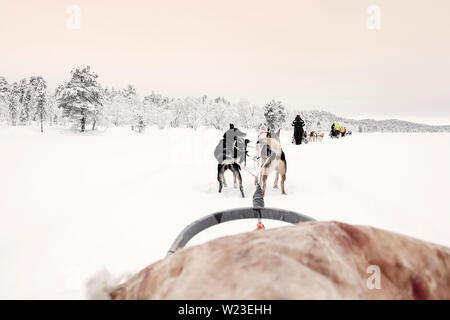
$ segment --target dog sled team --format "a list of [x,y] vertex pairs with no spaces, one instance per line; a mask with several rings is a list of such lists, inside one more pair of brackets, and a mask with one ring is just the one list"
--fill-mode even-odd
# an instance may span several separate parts
[[308,134],[304,129],[305,124],[303,120],[300,116],[301,115],[297,115],[292,124],[294,128],[294,134],[291,142],[297,144],[295,145],[306,144],[310,142],[320,142],[322,141],[324,137],[324,133],[317,133],[316,131],[312,131]]
[[330,136],[332,138],[336,138],[343,137],[347,135],[351,135],[352,133],[352,131],[351,130],[347,130],[344,126],[342,126],[338,123],[333,123],[331,127]]
[[[242,197],[245,197],[242,181],[241,172],[243,168],[255,177],[255,183],[261,184],[263,195],[266,190],[267,179],[272,172],[276,173],[273,188],[278,188],[280,180],[281,194],[286,195],[285,185],[287,166],[286,156],[280,144],[280,128],[276,132],[265,125],[260,126],[255,148],[255,154],[254,158],[258,172],[254,173],[247,168],[248,149],[250,140],[246,138],[246,134],[237,128],[231,123],[229,128],[224,134],[215,149],[214,155],[218,162],[217,171],[217,178],[219,185],[219,194],[227,184],[225,177],[225,171],[230,170],[233,174],[234,180],[233,182],[234,188],[239,188]],[[311,131],[308,135],[304,129],[305,123],[301,117],[297,115],[292,124],[294,128],[293,143],[299,145],[311,142],[320,142],[324,137],[324,133],[319,133]],[[346,128],[334,122],[329,136],[336,137],[352,134]]]
[[264,125],[261,124],[255,148],[256,152],[255,158],[259,171],[255,174],[250,171],[246,166],[246,159],[248,155],[247,149],[250,141],[245,138],[246,134],[230,124],[230,128],[224,134],[215,149],[214,155],[218,161],[217,174],[217,179],[219,183],[219,193],[222,192],[223,187],[227,185],[224,174],[226,170],[232,171],[234,178],[234,189],[239,182],[239,189],[242,197],[245,197],[242,181],[241,170],[244,168],[255,177],[255,182],[260,183],[262,188],[263,194],[265,193],[268,176],[275,171],[275,177],[274,188],[278,188],[278,180],[280,180],[281,190],[281,194],[286,194],[285,187],[287,164],[285,155],[280,143],[280,130],[274,132]]
[[305,131],[303,138],[303,143],[306,144],[310,142],[320,142],[322,141],[324,137],[324,133],[323,132],[321,133],[320,134],[315,131],[311,131],[308,135]]

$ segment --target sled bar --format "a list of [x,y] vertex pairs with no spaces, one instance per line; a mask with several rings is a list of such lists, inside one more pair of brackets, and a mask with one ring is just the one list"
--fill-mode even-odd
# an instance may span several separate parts
[[314,219],[305,215],[294,212],[281,209],[271,208],[260,208],[248,207],[246,208],[241,208],[228,210],[215,213],[206,216],[188,225],[178,236],[171,246],[167,254],[167,257],[179,249],[184,247],[195,235],[208,228],[218,224],[230,221],[244,219],[267,219],[283,221],[288,223],[295,224],[307,221],[315,221]]

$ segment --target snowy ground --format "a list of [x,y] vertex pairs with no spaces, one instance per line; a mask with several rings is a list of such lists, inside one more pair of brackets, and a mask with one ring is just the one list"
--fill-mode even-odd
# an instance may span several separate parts
[[[242,199],[237,190],[227,187],[222,194],[217,194],[216,161],[212,153],[222,133],[212,129],[170,129],[166,130],[148,129],[144,135],[136,134],[125,128],[83,134],[63,128],[52,128],[42,136],[36,128],[0,128],[0,298],[85,298],[85,281],[100,269],[107,268],[114,276],[136,271],[163,257],[175,237],[186,225],[202,216],[223,209],[250,206],[254,180],[243,171],[246,198]],[[319,220],[338,220],[355,224],[367,224],[450,246],[450,197],[450,134],[363,134],[301,146],[290,145],[291,132],[283,132],[282,140],[288,163],[286,187],[288,195],[282,197],[279,190],[269,189],[266,199],[266,206],[283,208],[307,214]],[[240,221],[221,225],[207,230],[192,240],[191,244],[200,243],[219,236],[255,229],[256,221]],[[265,220],[266,228],[283,224]],[[250,138],[254,140],[255,132],[250,132]],[[231,172],[226,176],[231,183]]]

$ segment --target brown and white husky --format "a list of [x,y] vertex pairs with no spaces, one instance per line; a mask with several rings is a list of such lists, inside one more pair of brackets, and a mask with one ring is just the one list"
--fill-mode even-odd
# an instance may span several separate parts
[[260,175],[259,179],[262,184],[263,193],[265,194],[267,178],[271,172],[275,171],[276,175],[273,188],[278,188],[278,180],[281,175],[281,191],[284,196],[285,194],[285,184],[287,168],[287,164],[285,154],[282,149],[280,143],[280,129],[276,132],[271,132],[263,126],[261,126],[259,131],[258,140],[256,144],[256,149],[259,156]]

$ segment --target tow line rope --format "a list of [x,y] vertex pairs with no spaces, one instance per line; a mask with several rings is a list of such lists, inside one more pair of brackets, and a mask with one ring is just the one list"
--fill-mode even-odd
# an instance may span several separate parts
[[261,166],[257,174],[254,173],[249,169],[245,166],[243,165],[240,166],[244,169],[251,175],[255,178],[255,184],[258,184],[259,182],[259,178],[262,170],[265,165],[267,164],[268,160],[270,160],[270,157],[267,157],[267,158],[263,164]]
[[[242,166],[242,168],[255,178],[255,184],[258,188],[259,182],[259,178],[261,174],[261,172],[264,166],[267,164],[268,160],[270,160],[270,157],[267,157],[267,158],[263,164],[260,168],[258,173],[256,174],[252,172],[252,171],[245,166]],[[264,224],[262,222],[261,216],[259,210],[258,218],[258,222],[256,228],[256,230],[264,230],[265,228]]]
[[[240,164],[235,160],[234,162],[239,164],[244,170],[254,177],[254,181],[255,185],[259,185],[259,178],[261,174],[262,170],[270,159],[270,157],[267,157],[264,163],[262,164],[257,173],[253,173],[250,169],[248,169],[246,165],[246,160],[244,165]],[[265,226],[262,222],[261,216],[262,215],[258,214],[258,222],[256,228],[256,230],[265,230]],[[262,157],[259,157],[255,156],[254,158],[259,159]],[[245,149],[247,149],[247,147],[251,147],[253,146],[247,146],[247,144]],[[246,151],[245,157],[247,157],[247,153]],[[254,148],[256,149],[256,147],[253,147]]]

